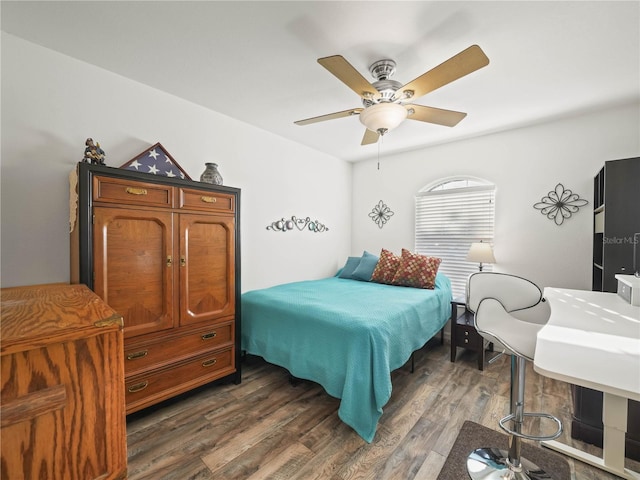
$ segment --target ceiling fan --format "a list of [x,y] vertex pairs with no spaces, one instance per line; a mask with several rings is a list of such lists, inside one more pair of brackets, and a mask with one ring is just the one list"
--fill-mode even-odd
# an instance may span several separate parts
[[459,123],[466,115],[466,113],[407,103],[449,83],[488,65],[489,59],[478,45],[472,45],[439,65],[404,85],[390,78],[395,72],[396,63],[392,60],[385,59],[374,62],[369,69],[372,76],[378,80],[372,84],[366,79],[349,63],[340,55],[319,58],[318,62],[362,98],[363,107],[351,109],[296,121],[296,125],[306,125],[349,116],[358,115],[366,130],[361,145],[376,143],[380,137],[400,124],[406,119],[415,120],[452,127]]

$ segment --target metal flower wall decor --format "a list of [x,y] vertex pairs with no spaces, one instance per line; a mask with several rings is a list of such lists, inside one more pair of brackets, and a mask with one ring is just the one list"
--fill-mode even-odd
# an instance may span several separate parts
[[368,215],[378,226],[380,229],[389,221],[390,217],[395,214],[391,210],[381,199],[375,207],[372,210]]
[[275,221],[266,227],[267,230],[286,232],[296,228],[301,231],[306,230],[316,233],[324,232],[330,230],[327,226],[315,220],[311,221],[310,217],[300,218],[293,216],[289,219],[281,218],[283,219]]
[[556,225],[560,225],[574,213],[578,212],[579,208],[588,204],[587,200],[579,198],[579,195],[564,187],[561,183],[558,183],[553,191],[548,192],[546,196],[542,198],[540,202],[534,204],[533,207],[538,210],[549,219],[553,220]]

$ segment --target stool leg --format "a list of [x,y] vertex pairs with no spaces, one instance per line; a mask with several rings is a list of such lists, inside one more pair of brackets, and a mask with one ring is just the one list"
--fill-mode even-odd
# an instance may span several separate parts
[[[521,438],[515,435],[510,435],[508,451],[490,447],[475,449],[467,458],[467,471],[471,480],[535,480],[552,479],[550,475],[528,460],[521,457]],[[511,355],[510,413],[513,417],[513,425],[512,430],[517,433],[522,433],[524,414],[525,358]]]
[[[522,357],[518,357],[511,355],[511,390],[510,394],[511,408],[511,414],[513,414],[513,425],[512,430],[519,434],[522,433],[522,427],[524,419],[524,396],[525,374],[525,359]],[[521,469],[521,438],[512,434],[509,439],[509,448],[508,459],[509,463],[517,469]]]

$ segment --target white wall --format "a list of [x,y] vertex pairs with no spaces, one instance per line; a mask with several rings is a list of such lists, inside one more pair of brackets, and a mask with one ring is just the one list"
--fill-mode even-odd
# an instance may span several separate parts
[[[193,179],[198,179],[206,161],[217,162],[227,185],[241,187],[242,291],[284,282],[331,275],[347,255],[387,248],[399,252],[402,247],[413,248],[414,194],[423,186],[439,178],[463,174],[480,176],[497,184],[495,253],[498,261],[495,270],[521,274],[541,284],[578,288],[590,288],[592,177],[606,160],[640,155],[640,105],[634,104],[501,133],[382,158],[379,172],[374,161],[351,165],[133,81],[35,45],[2,32],[1,253],[1,286],[69,281],[68,173],[83,156],[85,138],[94,137],[107,152],[107,165],[119,166],[159,140]],[[559,228],[531,207],[559,181],[591,202]],[[272,221],[293,215],[310,216],[328,225],[329,233],[298,232],[278,233],[265,230]],[[381,198],[396,213],[382,230],[367,215]]]
[[[377,253],[383,247],[399,253],[402,247],[414,250],[414,195],[424,186],[441,178],[458,175],[471,175],[487,179],[496,185],[495,271],[517,274],[533,280],[541,286],[591,289],[593,178],[605,161],[640,156],[640,104],[636,103],[523,128],[382,158],[379,172],[374,161],[355,164],[353,172],[353,216],[352,253],[358,253],[365,249]],[[559,227],[532,207],[560,182],[590,203]],[[379,200],[383,200],[394,212],[389,222],[380,230],[367,215]],[[392,142],[392,131],[384,142]]]
[[[83,156],[85,139],[92,136],[106,152],[106,165],[118,167],[159,141],[194,180],[198,180],[206,162],[218,162],[225,184],[241,188],[242,291],[284,282],[332,275],[345,260],[350,243],[351,165],[162,92],[2,32],[1,248],[1,287],[69,281],[68,174]],[[310,217],[328,225],[329,231],[324,233],[267,231],[265,227],[275,220],[292,215]]]

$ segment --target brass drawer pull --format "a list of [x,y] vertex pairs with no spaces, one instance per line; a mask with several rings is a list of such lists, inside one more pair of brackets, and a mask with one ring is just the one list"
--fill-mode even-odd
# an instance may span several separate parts
[[206,360],[202,362],[202,366],[205,367],[209,367],[214,365],[217,361],[216,357],[212,359]]
[[180,265],[181,267],[185,267],[186,265],[186,258],[183,256],[181,256],[180,261]]
[[217,202],[217,198],[216,197],[206,196],[201,196],[201,200],[202,202],[211,203],[215,203]]
[[126,190],[127,193],[134,195],[147,195],[147,189],[141,188],[127,187]]
[[145,381],[128,387],[128,392],[131,393],[135,393],[144,390],[148,385],[148,381]]
[[212,331],[214,332],[208,332],[210,333],[203,334],[201,338],[204,340],[211,339],[215,337],[216,337],[217,334],[216,331]]
[[166,263],[167,267],[171,267],[172,265],[172,257],[173,256],[169,255],[167,257]]
[[126,360],[133,360],[145,357],[148,353],[148,350],[143,350],[134,353],[128,354],[126,358],[128,359]]

